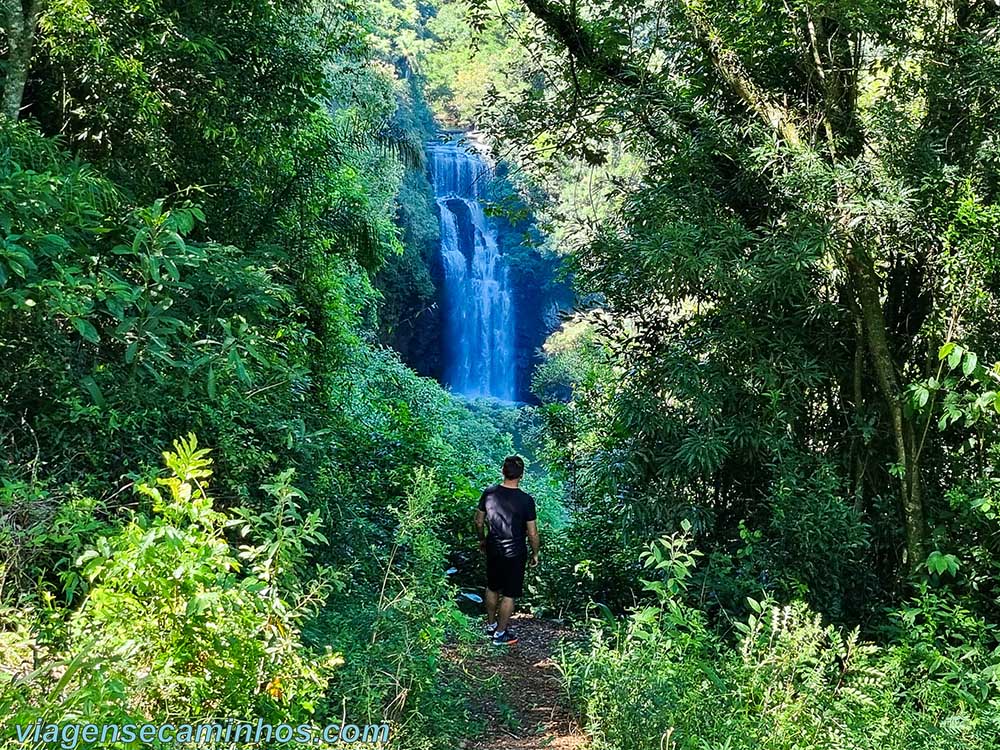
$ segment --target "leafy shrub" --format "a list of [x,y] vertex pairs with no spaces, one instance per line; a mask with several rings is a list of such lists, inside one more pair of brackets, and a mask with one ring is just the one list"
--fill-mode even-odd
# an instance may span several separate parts
[[[566,651],[561,666],[568,686],[583,710],[597,748],[621,750],[746,750],[763,747],[775,750],[865,748],[889,750],[992,747],[1000,719],[997,652],[970,646],[969,637],[982,644],[982,627],[952,618],[950,636],[964,642],[943,647],[940,633],[911,627],[901,644],[886,649],[861,640],[857,631],[845,632],[826,624],[802,602],[782,606],[750,600],[751,615],[737,626],[739,642],[729,646],[707,627],[704,614],[684,604],[681,596],[694,564],[687,539],[677,534],[655,543],[646,558],[662,575],[647,586],[655,593],[654,601],[635,610],[625,622],[596,627],[588,647]],[[929,598],[915,612],[903,613],[903,622],[932,622],[940,607]],[[971,661],[955,658],[962,653],[977,655]]]
[[[844,616],[845,587],[857,584],[867,574],[861,564],[870,543],[867,528],[856,510],[846,500],[848,493],[835,468],[829,462],[813,457],[786,455],[778,466],[769,499],[770,517],[766,537],[771,547],[772,578],[776,579],[774,585],[783,597],[802,597],[818,610],[838,619]],[[838,554],[829,554],[835,548]]]
[[[430,470],[416,469],[402,505],[391,511],[397,524],[387,558],[379,557],[383,575],[372,581],[356,575],[341,596],[335,597],[314,624],[313,637],[335,642],[344,651],[345,665],[331,683],[331,689],[345,696],[345,711],[359,721],[391,720],[400,748],[448,748],[469,730],[462,687],[442,659],[442,650],[447,638],[472,639],[467,620],[456,607],[454,588],[445,580],[445,545],[437,534],[440,488]],[[360,599],[370,603],[361,608],[351,603]]]
[[41,667],[4,682],[0,699],[7,716],[21,725],[42,717],[47,721],[195,720],[205,717],[256,719],[307,720],[323,704],[327,682],[343,659],[328,648],[316,653],[304,647],[298,629],[317,601],[325,599],[328,587],[321,576],[304,590],[288,589],[289,574],[308,561],[307,545],[319,541],[316,516],[296,517],[298,495],[284,474],[268,487],[278,510],[252,530],[259,543],[243,545],[237,555],[224,534],[235,522],[215,510],[206,492],[211,471],[207,450],[199,448],[193,434],[164,455],[170,474],[138,489],[152,501],[151,513],[137,512],[123,527],[101,538],[77,560],[89,588],[80,608],[70,615],[66,648],[52,651]]

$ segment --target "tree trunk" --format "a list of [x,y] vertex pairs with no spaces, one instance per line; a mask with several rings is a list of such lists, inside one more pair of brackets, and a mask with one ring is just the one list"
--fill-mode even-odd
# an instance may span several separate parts
[[922,486],[915,427],[905,412],[895,363],[889,346],[878,279],[871,259],[856,245],[848,253],[846,258],[862,316],[865,340],[875,372],[879,388],[882,394],[891,420],[899,473],[901,505],[904,518],[906,538],[906,565],[913,572],[924,562],[926,533],[922,494]]
[[12,120],[17,121],[22,104],[25,86],[29,71],[35,26],[41,9],[41,0],[1,0],[0,11],[9,49],[6,74],[0,99],[0,113]]

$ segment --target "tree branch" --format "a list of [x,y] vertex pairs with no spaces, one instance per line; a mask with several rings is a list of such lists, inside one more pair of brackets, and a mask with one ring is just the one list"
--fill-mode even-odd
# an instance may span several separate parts
[[685,17],[695,33],[696,39],[711,59],[717,71],[733,93],[741,100],[793,148],[802,147],[802,139],[790,113],[762,90],[753,80],[734,51],[725,47],[720,35],[702,9],[701,0],[680,0]]
[[[758,87],[746,71],[737,55],[722,44],[721,38],[708,19],[696,4],[697,0],[679,0],[685,17],[699,44],[710,58],[716,70],[732,92],[777,133],[793,148],[801,147],[802,141],[798,129],[789,113]],[[580,63],[610,80],[628,87],[639,88],[646,80],[645,71],[616,56],[610,55],[600,50],[591,33],[577,17],[557,3],[546,0],[524,0],[526,7],[534,14]]]
[[635,87],[644,82],[642,72],[621,58],[604,53],[599,50],[591,34],[574,14],[563,9],[559,4],[545,0],[524,0],[526,6],[566,47],[569,52],[583,65],[611,80],[629,87]]

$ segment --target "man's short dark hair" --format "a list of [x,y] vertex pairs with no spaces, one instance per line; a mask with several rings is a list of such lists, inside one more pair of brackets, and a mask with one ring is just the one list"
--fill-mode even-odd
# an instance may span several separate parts
[[503,461],[502,472],[504,478],[508,480],[519,479],[523,476],[524,470],[524,462],[522,458],[518,456],[509,456]]

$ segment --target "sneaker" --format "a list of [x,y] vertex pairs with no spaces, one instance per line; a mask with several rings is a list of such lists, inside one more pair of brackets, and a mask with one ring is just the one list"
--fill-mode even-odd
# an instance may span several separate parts
[[492,638],[495,632],[497,627],[497,623],[488,624],[488,623],[483,626],[483,632],[484,636]]
[[516,644],[518,641],[517,637],[509,627],[506,631],[493,633],[492,644],[495,646],[508,646]]

